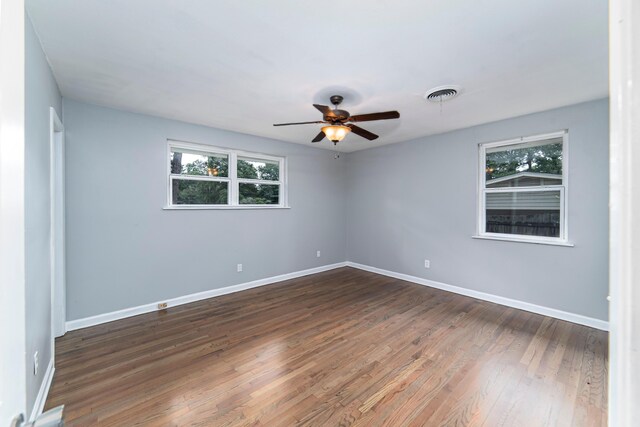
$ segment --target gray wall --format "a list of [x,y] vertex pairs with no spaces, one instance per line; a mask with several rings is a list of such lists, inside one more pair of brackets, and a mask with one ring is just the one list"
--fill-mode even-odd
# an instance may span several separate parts
[[[50,359],[51,332],[50,243],[50,216],[49,157],[50,107],[54,107],[60,116],[62,110],[60,93],[32,25],[30,19],[26,16],[25,31],[25,141],[26,145],[25,152],[26,161],[25,170],[25,222],[26,314],[26,348],[27,408],[32,409]],[[33,374],[33,353],[39,351],[40,370],[37,376]]]
[[[410,141],[353,153],[347,155],[347,256],[350,261],[566,311],[604,320],[608,318],[608,132],[608,100],[604,99]],[[569,129],[569,238],[576,247],[565,247],[473,239],[476,229],[477,156],[479,143],[562,130]],[[431,260],[431,269],[424,269],[424,258]]]
[[[67,319],[72,320],[189,294],[342,261],[346,259],[345,225],[344,158],[336,160],[330,151],[110,109],[64,99],[66,142]],[[288,161],[290,209],[265,210],[199,210],[189,211],[163,210],[166,200],[166,156],[167,138],[286,156]],[[244,265],[243,273],[235,272],[238,262]],[[316,250],[321,250],[322,258],[316,258]]]
[[[202,291],[347,260],[600,319],[607,319],[608,161],[608,101],[600,100],[411,141],[348,154],[335,161],[329,151],[95,106],[64,99],[67,152],[67,319],[72,320]],[[564,247],[472,239],[476,226],[477,143],[554,131],[569,128],[569,237],[576,247]],[[290,210],[225,210],[163,211],[166,194],[166,138],[289,156]],[[423,259],[431,259],[431,269],[423,269]],[[242,273],[235,272],[237,262],[245,265]],[[322,258],[315,258],[316,250],[322,250]]]

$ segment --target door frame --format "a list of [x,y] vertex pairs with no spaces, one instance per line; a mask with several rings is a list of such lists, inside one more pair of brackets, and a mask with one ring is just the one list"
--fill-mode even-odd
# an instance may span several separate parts
[[640,263],[640,226],[637,220],[640,215],[640,173],[636,166],[640,161],[640,123],[637,119],[640,115],[640,4],[635,0],[610,0],[609,22],[610,26],[610,195],[609,205],[610,227],[609,257],[610,295],[609,394],[609,426],[636,426],[640,415],[640,363],[640,286]]
[[24,201],[25,181],[25,31],[25,6],[23,0],[1,0],[0,6],[0,277],[0,425],[7,426],[15,417],[26,414],[26,329],[25,272],[25,205]]
[[55,362],[55,338],[64,335],[66,331],[66,261],[65,238],[65,170],[64,166],[65,148],[64,128],[63,124],[54,108],[50,106],[50,234],[51,282],[51,326],[52,347],[51,357]]

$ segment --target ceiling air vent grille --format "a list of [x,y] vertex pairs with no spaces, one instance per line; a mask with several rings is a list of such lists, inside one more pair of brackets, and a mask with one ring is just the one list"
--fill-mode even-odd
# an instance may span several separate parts
[[449,100],[457,96],[460,92],[460,88],[456,86],[442,86],[429,90],[425,95],[425,99],[429,101],[438,103]]

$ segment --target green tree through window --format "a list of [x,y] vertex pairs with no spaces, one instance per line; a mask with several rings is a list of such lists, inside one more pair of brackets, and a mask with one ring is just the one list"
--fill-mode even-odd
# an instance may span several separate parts
[[[172,147],[170,160],[171,172],[171,205],[232,205],[236,203],[243,205],[277,205],[281,203],[281,161],[262,158],[258,155],[244,158],[234,153],[227,154],[203,151],[196,148],[184,147]],[[229,164],[230,158],[235,162],[235,176],[230,176]],[[229,200],[232,189],[238,191],[233,200]]]
[[[172,185],[172,200],[173,204],[184,205],[199,205],[212,204],[216,205],[228,203],[228,183],[224,182],[190,180],[186,179],[182,180],[174,179]],[[228,176],[228,157],[216,156],[200,156],[194,160],[183,165],[183,153],[177,151],[172,153],[171,166],[171,173],[175,174],[195,176],[215,176],[224,177]]]
[[562,175],[562,143],[555,143],[538,146],[504,150],[486,154],[486,177],[487,181],[493,179],[516,174],[522,172],[530,172]]
[[[279,185],[262,184],[252,183],[241,183],[239,186],[239,200],[240,204],[254,204],[258,205],[265,204],[279,204]],[[279,177],[279,165],[274,163],[264,162],[252,162],[240,159],[237,161],[238,173],[238,178],[247,179],[255,179],[271,181],[278,181]]]

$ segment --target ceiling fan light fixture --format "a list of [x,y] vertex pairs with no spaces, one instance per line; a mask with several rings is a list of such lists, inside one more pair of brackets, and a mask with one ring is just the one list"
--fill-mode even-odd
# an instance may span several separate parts
[[351,130],[348,126],[340,125],[331,125],[322,127],[322,131],[328,139],[336,144],[344,139]]
[[326,137],[334,143],[334,145],[341,141],[352,131],[356,135],[371,141],[376,140],[379,136],[353,123],[367,122],[380,120],[399,119],[401,114],[397,111],[388,111],[364,114],[351,115],[348,111],[337,108],[344,98],[339,95],[334,95],[329,99],[335,108],[331,109],[328,105],[312,104],[314,108],[321,112],[323,116],[321,121],[294,122],[286,123],[277,123],[273,126],[283,126],[313,124],[327,124],[327,126],[322,127],[320,132],[310,142],[315,143],[322,141]]

